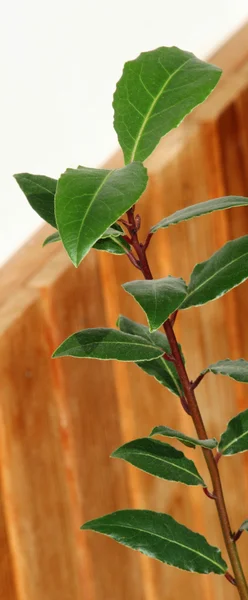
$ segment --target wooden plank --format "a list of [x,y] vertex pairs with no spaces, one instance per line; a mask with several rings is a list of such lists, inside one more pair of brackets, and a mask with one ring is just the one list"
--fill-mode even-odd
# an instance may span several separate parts
[[[4,509],[19,600],[40,600],[45,598],[59,599],[63,590],[63,599],[77,598],[77,588],[78,584],[73,563],[74,547],[67,496],[68,490],[64,479],[62,454],[58,436],[58,415],[53,400],[53,387],[50,374],[50,363],[43,317],[37,292],[27,290],[12,301],[14,313],[16,317],[0,337],[1,375],[0,431],[1,437],[1,473]],[[21,303],[23,312],[18,315]],[[14,307],[17,301],[19,310]]]

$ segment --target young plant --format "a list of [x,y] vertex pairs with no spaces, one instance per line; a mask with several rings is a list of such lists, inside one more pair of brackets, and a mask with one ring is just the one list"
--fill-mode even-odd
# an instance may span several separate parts
[[[234,360],[225,359],[210,365],[193,381],[189,379],[182,351],[175,336],[174,323],[179,311],[203,304],[218,298],[248,278],[248,235],[227,243],[206,261],[195,266],[187,285],[183,279],[166,276],[159,280],[153,279],[147,256],[149,243],[158,230],[215,211],[248,205],[248,197],[229,196],[206,201],[177,211],[151,227],[145,240],[141,242],[139,236],[141,217],[136,211],[136,204],[147,186],[148,176],[143,162],[151,154],[162,137],[181,122],[183,118],[208,96],[216,85],[221,75],[220,69],[198,59],[192,54],[176,48],[162,47],[142,54],[137,59],[126,63],[114,95],[114,124],[125,161],[124,168],[110,170],[81,167],[66,170],[57,181],[48,177],[23,173],[14,176],[33,209],[56,229],[55,233],[45,240],[44,244],[60,240],[76,268],[92,248],[120,255],[124,254],[143,275],[144,279],[125,283],[123,287],[144,310],[148,323],[147,327],[120,315],[117,323],[118,329],[96,328],[76,332],[63,342],[54,353],[54,357],[70,356],[135,362],[138,366],[177,396],[183,408],[193,420],[197,437],[193,438],[162,425],[156,426],[147,437],[130,441],[113,452],[112,456],[120,458],[156,477],[202,487],[205,494],[215,502],[222,531],[233,574],[230,573],[219,549],[210,545],[203,536],[188,529],[168,515],[146,510],[121,510],[85,523],[81,528],[104,534],[131,548],[138,550],[164,563],[190,571],[207,574],[213,572],[224,577],[235,586],[241,600],[248,600],[248,589],[240,561],[236,543],[243,531],[248,528],[245,520],[236,533],[232,532],[226,507],[218,467],[219,458],[248,450],[248,409],[231,420],[219,441],[208,438],[194,392],[207,372],[226,375],[240,382],[248,383],[248,362],[242,359]],[[209,491],[193,462],[167,442],[156,440],[157,435],[167,438],[175,438],[185,445],[202,450],[213,485],[213,491]]]

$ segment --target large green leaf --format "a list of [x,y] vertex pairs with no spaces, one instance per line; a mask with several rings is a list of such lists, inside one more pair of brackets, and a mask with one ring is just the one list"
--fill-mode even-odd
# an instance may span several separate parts
[[202,440],[188,436],[182,433],[165,426],[157,426],[153,428],[149,436],[159,435],[174,438],[178,440],[183,443],[183,444],[192,448],[199,446],[209,449],[214,449],[219,444],[215,438]]
[[77,266],[105,231],[109,227],[140,198],[147,185],[147,172],[142,164],[137,162],[120,169],[110,170],[85,168],[75,169],[69,169],[62,175],[58,181],[55,199],[55,210],[57,225],[64,246],[74,265]]
[[126,163],[136,160],[144,161],[152,152],[161,138],[180,123],[186,115],[207,97],[216,85],[221,75],[220,69],[198,59],[191,53],[183,51],[176,47],[161,47],[149,52],[142,53],[134,60],[130,61],[125,64],[122,76],[117,85],[113,100],[114,114],[114,124]]
[[86,329],[73,334],[64,341],[54,352],[53,357],[72,356],[80,358],[93,358],[105,360],[136,361],[147,361],[155,359],[163,354],[163,350],[150,343],[149,340],[113,329],[103,328],[94,328],[92,329]]
[[217,374],[226,375],[235,380],[244,383],[248,383],[248,361],[241,359],[234,360],[226,359],[210,365],[202,373],[204,374],[208,372],[213,372],[211,373]]
[[[183,393],[181,384],[175,367],[173,363],[165,360],[163,357],[157,359],[152,361],[135,362],[139,367],[148,374],[152,376],[163,385],[176,395],[180,397]],[[137,335],[153,344],[162,348],[166,353],[170,353],[170,346],[166,336],[158,331],[150,333],[148,327],[137,323],[121,315],[117,321],[117,325],[121,331],[128,333],[132,335]]]
[[222,557],[219,549],[210,545],[202,535],[196,533],[177,522],[169,515],[146,510],[133,510],[121,510],[85,523],[80,529],[95,531],[111,537],[120,543],[169,565],[188,571],[207,574],[212,572],[223,575],[228,568]]
[[212,212],[227,209],[234,207],[244,206],[248,206],[248,198],[240,196],[227,196],[210,200],[186,207],[186,208],[179,210],[165,218],[150,229],[153,233],[162,228],[166,228],[170,226],[193,218],[202,216]]
[[156,280],[136,280],[123,284],[124,289],[135,298],[147,315],[148,322],[150,327],[150,331],[154,331],[160,327],[166,320],[178,307],[186,296],[187,291],[187,287],[183,279],[169,276],[165,278]]
[[43,219],[54,227],[56,228],[56,222],[54,212],[54,198],[56,190],[57,180],[41,175],[37,175],[26,173],[15,174],[14,176],[17,182],[24,193],[30,205],[39,215]]
[[228,242],[208,260],[196,265],[191,276],[187,295],[180,308],[187,308],[204,304],[223,295],[236,286],[243,282],[248,276],[248,235]]
[[222,434],[219,446],[219,451],[224,455],[232,455],[238,453],[243,452],[248,450],[248,409],[240,413],[229,421],[226,431]]
[[128,462],[142,470],[150,474],[163,479],[179,482],[189,485],[200,485],[205,487],[205,483],[199,474],[192,460],[186,458],[182,452],[177,450],[173,446],[150,438],[140,438],[125,444],[113,452],[111,456],[122,459]]

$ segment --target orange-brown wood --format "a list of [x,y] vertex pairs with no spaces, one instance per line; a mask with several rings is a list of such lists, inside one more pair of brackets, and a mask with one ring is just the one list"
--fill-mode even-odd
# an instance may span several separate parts
[[[7,600],[125,600],[131,597],[135,600],[177,600],[182,590],[186,599],[199,598],[203,600],[236,600],[236,591],[223,577],[194,575],[173,569],[125,548],[104,537],[79,529],[82,522],[110,511],[133,506],[168,512],[181,522],[206,535],[211,544],[220,545],[226,558],[214,503],[204,496],[201,489],[193,489],[153,478],[120,461],[109,458],[111,451],[126,441],[148,434],[153,426],[161,423],[193,434],[192,424],[174,396],[132,364],[108,363],[70,359],[50,360],[51,352],[69,334],[83,327],[114,326],[119,312],[145,323],[143,312],[121,287],[121,283],[141,276],[126,259],[92,251],[76,271],[60,245],[55,244],[42,249],[41,242],[51,230],[47,225],[27,243],[2,269],[0,275],[0,379],[1,491],[0,524],[1,531],[0,598]],[[164,216],[187,205],[225,194],[248,195],[248,26],[246,26],[213,55],[212,61],[225,69],[222,80],[210,98],[164,139],[147,162],[150,178],[148,189],[139,204],[143,234]],[[179,316],[176,328],[186,356],[188,369],[192,379],[211,362],[226,357],[248,357],[247,297],[248,285],[244,284],[216,302],[184,312]],[[195,263],[206,259],[227,240],[248,233],[248,212],[242,208],[211,215],[157,232],[149,248],[149,257],[154,275],[158,277],[168,274],[188,278]],[[229,419],[248,405],[248,393],[246,387],[209,374],[197,392],[209,435],[218,437]],[[233,530],[247,517],[248,471],[247,456],[242,455],[220,461],[220,468]],[[187,456],[194,457],[208,484],[208,477],[200,451],[185,450]],[[120,151],[106,166],[117,167],[123,163]],[[239,542],[244,565],[247,545],[244,535]]]

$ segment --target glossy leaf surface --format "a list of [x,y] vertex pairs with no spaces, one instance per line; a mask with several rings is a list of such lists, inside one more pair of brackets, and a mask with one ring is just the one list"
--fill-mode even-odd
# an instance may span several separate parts
[[243,452],[248,450],[248,408],[246,410],[240,413],[229,421],[226,431],[222,434],[221,439],[219,445],[219,451],[224,455],[232,455],[238,453]]
[[241,359],[233,360],[229,359],[225,359],[213,364],[209,365],[210,366],[201,373],[211,372],[215,374],[219,374],[228,376],[233,379],[240,382],[248,383],[248,361]]
[[150,229],[153,233],[162,228],[166,228],[168,227],[193,218],[202,216],[212,212],[227,209],[234,207],[244,206],[248,206],[248,198],[240,196],[228,196],[224,197],[213,199],[193,205],[187,207],[183,209],[179,210],[174,213],[163,219],[157,224]]
[[156,358],[162,354],[163,350],[150,343],[149,340],[113,329],[101,328],[95,328],[93,329],[86,329],[73,334],[64,341],[62,343],[53,354],[53,357],[70,356],[81,358],[93,358],[105,360],[112,360],[130,361],[135,362],[144,360],[148,361]]
[[136,280],[123,284],[124,289],[135,298],[146,314],[151,331],[158,329],[164,322],[178,307],[182,302],[186,295],[187,291],[187,287],[183,279],[169,276],[165,278],[156,280]]
[[182,452],[177,450],[172,446],[150,438],[140,438],[125,444],[113,452],[112,457],[120,458],[128,462],[142,470],[150,474],[163,479],[179,482],[189,485],[200,485],[205,487],[204,481],[199,474],[192,460],[186,458]]
[[170,515],[144,510],[134,510],[121,510],[86,523],[80,528],[86,530],[91,530],[108,536],[114,539],[118,542],[169,565],[188,571],[207,574],[213,572],[217,574],[224,574],[228,568],[222,557],[219,549],[210,545],[202,535],[196,533],[177,522]]
[[147,171],[141,163],[134,163],[121,169],[111,170],[83,168],[75,169],[69,169],[62,175],[58,181],[55,199],[55,210],[57,225],[64,246],[74,265],[77,266],[95,243],[113,223],[137,201],[145,190],[147,183]]
[[125,64],[122,76],[117,85],[113,100],[114,114],[114,124],[124,156],[126,164],[135,160],[144,161],[152,152],[161,138],[180,123],[184,118],[190,112],[209,95],[219,80],[221,73],[220,69],[196,58],[192,53],[186,52],[176,47],[161,47],[149,52],[142,53],[134,60],[130,61]]
[[54,212],[54,198],[56,190],[57,180],[41,175],[37,175],[26,173],[15,174],[14,176],[17,182],[24,193],[31,207],[37,212],[39,216],[55,228],[57,227]]
[[168,427],[164,426],[155,426],[149,436],[159,435],[167,437],[174,438],[178,440],[188,447],[195,448],[196,446],[200,446],[209,449],[213,449],[217,447],[218,443],[215,438],[210,439],[202,440],[188,436],[182,433]]
[[193,270],[188,288],[188,293],[180,308],[187,308],[204,304],[223,295],[244,281],[248,276],[248,234],[246,236],[230,241],[214,254],[206,261],[199,264]]
[[[135,362],[139,367],[148,374],[154,377],[160,383],[170,390],[171,392],[180,397],[182,394],[182,388],[176,369],[172,362],[167,361],[162,357],[152,361]],[[148,327],[135,322],[121,315],[118,320],[117,325],[121,331],[128,333],[132,335],[137,335],[153,344],[162,348],[165,353],[170,353],[170,347],[166,336],[158,331],[151,333]]]

